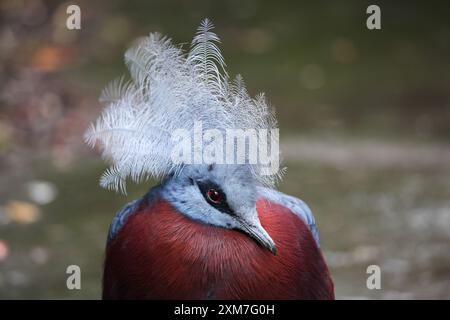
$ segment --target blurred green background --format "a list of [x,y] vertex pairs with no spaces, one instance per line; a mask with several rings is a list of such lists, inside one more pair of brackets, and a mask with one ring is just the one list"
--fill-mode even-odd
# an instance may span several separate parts
[[[21,298],[96,299],[100,297],[103,254],[108,226],[115,212],[128,201],[142,195],[155,181],[132,186],[127,197],[103,190],[98,185],[98,178],[105,167],[98,155],[83,144],[82,135],[88,125],[100,112],[99,93],[106,83],[126,71],[123,61],[123,53],[135,38],[155,31],[162,32],[187,47],[203,17],[211,18],[222,41],[222,49],[230,74],[242,73],[252,95],[264,90],[277,111],[285,166],[289,169],[279,188],[306,201],[315,213],[321,235],[322,248],[334,279],[337,298],[427,299],[450,298],[450,6],[448,1],[229,1],[82,1],[2,0],[0,7],[0,298]],[[369,4],[379,4],[382,14],[382,30],[371,31],[366,28],[366,9]],[[369,290],[366,286],[366,267],[372,264],[380,265],[382,273],[382,290]],[[82,272],[82,290],[66,289],[66,267],[72,264],[80,265]],[[81,30],[66,30],[66,7],[77,3],[81,9]]]

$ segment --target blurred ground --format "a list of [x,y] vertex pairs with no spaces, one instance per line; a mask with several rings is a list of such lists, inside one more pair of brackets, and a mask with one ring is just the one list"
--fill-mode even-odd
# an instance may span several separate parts
[[[279,189],[305,199],[315,213],[321,235],[322,247],[334,278],[337,298],[450,298],[450,38],[449,5],[445,2],[378,2],[382,9],[382,31],[368,31],[365,27],[367,1],[321,2],[293,2],[223,1],[219,3],[182,1],[147,2],[129,1],[77,1],[82,11],[82,31],[70,31],[65,28],[67,2],[53,1],[5,1],[0,4],[0,298],[99,298],[103,252],[108,226],[115,211],[128,201],[143,194],[152,184],[133,186],[126,198],[98,187],[98,178],[105,166],[82,142],[82,133],[102,108],[97,100],[100,90],[108,81],[125,72],[122,55],[134,39],[151,31],[161,31],[187,46],[201,18],[211,17],[222,40],[222,50],[231,74],[241,72],[251,92],[265,91],[278,113],[284,159],[289,171]],[[82,268],[82,291],[68,291],[65,285],[65,268],[75,263]],[[367,290],[365,268],[371,264],[381,265],[383,290]]]

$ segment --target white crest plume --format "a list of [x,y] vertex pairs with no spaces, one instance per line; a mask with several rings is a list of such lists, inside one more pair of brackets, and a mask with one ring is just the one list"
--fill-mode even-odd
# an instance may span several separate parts
[[[125,182],[129,175],[134,181],[139,182],[150,177],[161,179],[170,174],[177,174],[182,169],[182,165],[173,163],[171,159],[172,146],[171,133],[180,127],[192,131],[195,121],[201,121],[203,130],[212,129],[243,128],[266,129],[276,128],[277,123],[272,109],[268,106],[263,93],[251,98],[247,92],[242,77],[238,75],[234,81],[229,82],[224,60],[217,45],[220,41],[217,35],[211,31],[214,25],[206,18],[199,27],[188,54],[183,53],[182,49],[172,45],[171,40],[156,33],[152,33],[126,52],[125,61],[132,79],[126,82],[123,77],[113,81],[103,91],[100,100],[108,104],[101,115],[85,134],[85,141],[93,147],[99,140],[103,158],[112,165],[100,178],[101,186],[125,193]],[[252,168],[255,177],[264,184],[272,185],[280,174],[270,176],[259,173],[258,168]]]

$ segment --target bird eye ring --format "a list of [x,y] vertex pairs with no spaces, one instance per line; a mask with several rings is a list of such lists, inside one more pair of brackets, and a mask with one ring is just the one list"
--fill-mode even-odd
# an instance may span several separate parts
[[215,204],[220,204],[222,201],[222,196],[219,191],[218,191],[214,189],[209,189],[206,194],[208,200]]

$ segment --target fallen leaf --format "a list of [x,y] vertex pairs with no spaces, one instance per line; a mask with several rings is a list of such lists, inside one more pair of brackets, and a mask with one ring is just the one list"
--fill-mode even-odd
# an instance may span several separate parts
[[31,203],[22,201],[10,201],[5,205],[7,215],[14,221],[20,223],[24,224],[28,224],[33,223],[39,220],[40,216],[40,211],[39,207]]

